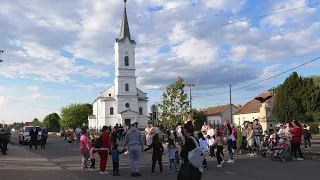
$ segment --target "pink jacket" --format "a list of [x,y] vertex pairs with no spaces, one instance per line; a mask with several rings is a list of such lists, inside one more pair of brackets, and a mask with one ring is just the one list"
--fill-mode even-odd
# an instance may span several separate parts
[[84,135],[82,135],[80,139],[80,152],[84,152],[90,149],[90,145],[88,137]]

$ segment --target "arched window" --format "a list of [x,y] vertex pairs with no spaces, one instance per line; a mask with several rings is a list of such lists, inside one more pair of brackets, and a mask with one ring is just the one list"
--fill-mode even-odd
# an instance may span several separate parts
[[129,91],[129,84],[125,84],[125,91]]
[[110,109],[110,115],[113,115],[114,113],[114,108],[112,106]]
[[125,56],[125,66],[129,66],[129,57],[127,56]]
[[139,109],[139,114],[142,115],[143,114],[143,110],[141,106]]

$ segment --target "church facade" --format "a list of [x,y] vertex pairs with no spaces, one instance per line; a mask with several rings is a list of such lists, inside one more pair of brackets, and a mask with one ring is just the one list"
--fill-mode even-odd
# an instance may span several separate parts
[[129,125],[138,122],[139,127],[145,127],[148,120],[147,102],[148,102],[147,94],[137,88],[135,71],[136,73],[135,60],[135,50],[136,42],[131,39],[126,10],[126,6],[125,4],[120,33],[120,37],[115,39],[114,51],[115,53],[115,74],[114,85],[102,92],[100,92],[98,97],[93,102],[93,115],[88,117],[89,124],[88,125],[90,129],[99,129],[105,125],[114,127],[117,124]]

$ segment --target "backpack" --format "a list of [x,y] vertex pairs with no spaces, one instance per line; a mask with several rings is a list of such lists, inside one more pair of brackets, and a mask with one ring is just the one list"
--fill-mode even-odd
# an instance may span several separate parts
[[203,147],[200,147],[198,142],[197,141],[194,137],[190,136],[190,137],[194,142],[196,146],[195,150],[194,148],[190,153],[189,151],[188,158],[189,161],[194,167],[198,168],[202,168],[203,167],[204,155],[204,151]]
[[98,137],[95,143],[95,148],[101,148],[102,146],[102,139],[100,135],[99,138]]

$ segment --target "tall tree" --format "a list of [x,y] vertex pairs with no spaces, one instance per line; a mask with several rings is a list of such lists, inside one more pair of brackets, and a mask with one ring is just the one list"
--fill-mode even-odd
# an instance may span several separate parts
[[93,112],[91,104],[85,104],[81,103],[83,104],[71,104],[65,107],[62,107],[61,110],[61,118],[60,123],[61,127],[67,127],[76,128],[77,126],[81,126],[84,124],[88,125],[88,115],[92,115]]
[[312,78],[304,78],[300,76],[294,71],[284,82],[283,84],[279,85],[276,89],[276,103],[274,107],[273,112],[278,121],[282,122],[286,122],[291,120],[308,121],[312,121],[318,118],[320,110],[320,106],[319,102],[320,98],[320,89],[313,82]]
[[166,92],[164,92],[162,96],[162,101],[160,105],[159,103],[159,106],[162,111],[160,118],[167,125],[173,125],[179,122],[181,122],[189,116],[190,114],[188,95],[184,92],[184,86],[185,88],[184,80],[180,77],[179,77],[176,82],[172,84],[167,87]]
[[32,120],[32,125],[35,126],[40,126],[41,128],[42,124],[37,118],[34,118],[33,122]]
[[311,78],[316,85],[316,86],[320,87],[320,76],[318,75],[313,75],[308,77]]
[[60,119],[61,119],[59,115],[56,113],[52,113],[48,115],[44,118],[43,123],[43,125],[47,127],[49,131],[53,131],[51,130],[57,131],[60,127]]

